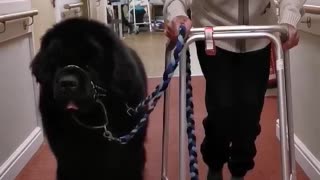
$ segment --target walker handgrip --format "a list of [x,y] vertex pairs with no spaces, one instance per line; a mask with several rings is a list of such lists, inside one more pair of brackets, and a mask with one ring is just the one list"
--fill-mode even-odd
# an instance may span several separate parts
[[[175,41],[169,40],[166,44],[166,52],[173,50],[173,49],[178,45],[176,44],[180,42],[173,42]],[[180,25],[179,29],[179,33],[177,39],[178,37],[178,40],[176,41],[179,41],[179,35],[180,37],[181,35],[184,40],[186,37],[186,27],[184,25]]]
[[286,42],[288,40],[289,36],[289,30],[287,25],[285,28],[286,30],[285,31],[281,31],[280,34],[280,39],[282,43]]

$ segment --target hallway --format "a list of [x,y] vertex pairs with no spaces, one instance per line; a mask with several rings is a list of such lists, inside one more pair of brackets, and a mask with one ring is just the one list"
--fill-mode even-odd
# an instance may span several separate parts
[[[253,171],[249,173],[246,180],[281,180],[280,144],[276,136],[277,102],[276,96],[268,96],[266,99],[261,121],[262,127],[262,132],[257,141],[257,145],[258,153],[256,157],[256,167]],[[150,33],[142,33],[138,35],[126,37],[125,41],[130,46],[134,48],[142,58],[149,77],[149,92],[153,91],[156,86],[160,82],[164,67],[164,50],[165,38],[161,33],[148,34]],[[147,148],[146,180],[156,180],[160,179],[161,165],[161,149],[163,100],[161,99],[151,116],[148,137],[146,144]],[[55,162],[46,142],[44,143],[33,158],[19,175],[16,180],[55,180]],[[179,79],[175,78],[171,81],[170,120],[170,135],[169,158],[169,180],[178,180],[178,119],[179,111],[178,107]],[[202,76],[193,76],[192,80],[195,109],[194,110],[195,114],[198,156],[200,172],[200,180],[204,180],[206,173],[206,167],[202,161],[201,155],[199,151],[199,146],[203,138],[203,133],[202,120],[206,114],[204,103],[204,88],[205,83]],[[299,166],[297,169],[297,180],[309,180]],[[225,176],[228,180],[229,174],[225,168]],[[197,72],[200,70],[196,68],[192,71]]]
[[[165,46],[167,41],[163,31],[167,17],[163,0],[139,0],[133,1],[82,0],[0,0],[0,113],[0,180],[56,180],[56,164],[55,159],[45,138],[39,108],[39,97],[40,87],[30,70],[30,64],[40,49],[42,37],[52,26],[69,18],[78,17],[92,19],[120,30],[119,37],[125,36],[124,42],[134,49],[142,59],[148,78],[149,92],[150,94],[161,81],[165,67]],[[302,13],[299,22],[292,24],[295,28],[275,26],[264,26],[270,24],[265,21],[250,21],[249,27],[239,26],[228,26],[234,23],[214,23],[213,34],[214,40],[236,36],[270,36],[265,32],[275,33],[279,31],[283,34],[297,31],[299,38],[299,42],[297,46],[290,49],[289,56],[277,58],[270,68],[271,75],[269,81],[275,80],[285,70],[285,88],[289,107],[287,115],[294,125],[294,145],[297,170],[297,180],[320,180],[320,113],[319,109],[320,105],[320,0],[302,0],[303,4],[293,8],[298,18],[298,12]],[[267,89],[264,106],[261,118],[262,131],[256,142],[258,152],[255,161],[257,166],[247,175],[246,180],[283,180],[282,175],[281,151],[279,133],[278,88]],[[207,168],[202,159],[200,148],[204,135],[202,121],[206,115],[205,100],[205,81],[198,60],[194,42],[190,47],[194,111],[195,118],[200,180],[206,180]],[[163,98],[161,98],[151,115],[146,145],[147,149],[146,180],[160,180],[162,147]],[[179,129],[178,125],[179,117],[179,65],[173,75],[170,86],[170,135],[168,180],[179,180]],[[264,17],[273,16],[279,20],[287,15],[282,11],[301,0],[273,0],[267,1],[256,2],[261,5],[243,6],[243,10],[255,11],[253,18],[260,13]],[[123,18],[127,18],[131,22],[142,22],[149,25],[139,28],[140,34],[127,34],[127,27],[123,26]],[[84,47],[71,55],[85,54],[75,58],[67,57],[63,64],[69,60],[90,59],[86,57],[91,48]],[[239,84],[257,75],[245,76],[245,72],[249,72],[255,68],[237,68],[242,71],[235,75],[241,78]],[[85,33],[74,37],[76,40],[91,37],[86,35],[88,31],[82,28],[74,28],[75,32]],[[69,43],[63,50],[84,45],[86,43]],[[50,61],[48,68],[41,69],[46,73],[55,67]],[[229,180],[229,172],[226,165],[224,170],[225,180]],[[94,67],[102,67],[101,71],[105,72],[107,68],[99,65],[101,63],[92,63]],[[97,54],[108,54],[104,56],[109,58],[109,45],[105,51]],[[95,39],[111,43],[101,35]],[[185,163],[188,171],[189,158],[186,153]],[[218,10],[226,5],[221,3],[216,6]],[[122,6],[126,7],[122,15],[120,11]],[[226,14],[234,13],[230,7]],[[254,41],[247,41],[248,48]],[[210,10],[209,5],[201,10]],[[78,33],[71,33],[66,37],[70,37]],[[194,5],[204,5],[195,1]],[[208,22],[202,25],[207,26],[212,24]],[[148,32],[152,28],[157,32]],[[248,97],[252,97],[252,93],[247,93]],[[198,27],[195,21],[192,26]],[[261,60],[255,56],[254,60]],[[74,138],[81,140],[81,145],[84,139]],[[89,146],[96,153],[96,149]],[[231,19],[229,15],[225,20]],[[195,12],[193,7],[190,12]],[[139,16],[134,16],[133,11]],[[280,24],[274,21],[274,25]],[[198,28],[192,29],[198,32]],[[279,71],[275,71],[277,65]],[[235,116],[235,120],[241,119]],[[73,95],[78,93],[69,93]]]

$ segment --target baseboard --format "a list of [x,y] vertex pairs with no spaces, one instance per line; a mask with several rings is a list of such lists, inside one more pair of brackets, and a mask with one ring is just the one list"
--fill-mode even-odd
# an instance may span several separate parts
[[28,162],[34,154],[39,148],[43,141],[43,135],[42,131],[40,127],[36,127],[25,140],[12,154],[0,167],[0,180],[13,180],[20,172],[23,168]]
[[[319,180],[320,178],[320,162],[310,151],[299,138],[295,135],[294,134],[295,144],[295,148],[296,160],[297,162],[304,171],[306,174],[310,179],[311,180]],[[280,132],[279,119],[277,119],[276,130],[276,134],[278,139],[280,140]]]

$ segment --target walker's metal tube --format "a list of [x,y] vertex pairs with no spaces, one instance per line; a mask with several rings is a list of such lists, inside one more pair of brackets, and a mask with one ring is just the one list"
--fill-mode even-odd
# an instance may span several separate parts
[[281,44],[277,43],[276,48],[278,49],[277,52],[277,56],[276,65],[277,71],[278,93],[278,103],[279,115],[280,135],[281,149],[282,171],[282,179],[285,180],[289,180],[291,179],[290,168],[289,160],[290,160],[288,151],[287,150],[287,123],[288,119],[287,104],[287,98],[286,94],[287,90],[286,86],[284,57],[283,56],[279,56],[279,50],[281,50],[282,49]]
[[[213,34],[214,39],[218,40],[221,39],[243,39],[264,38],[268,38],[274,43],[276,51],[277,67],[277,77],[279,91],[278,92],[279,97],[278,100],[278,105],[280,116],[280,137],[281,145],[282,167],[282,180],[291,180],[290,176],[294,177],[294,174],[290,174],[289,166],[291,166],[291,172],[294,172],[293,168],[295,168],[289,164],[289,157],[286,146],[287,142],[286,133],[288,119],[287,118],[287,100],[286,96],[287,88],[286,90],[285,72],[284,55],[281,42],[276,36],[270,33],[266,32],[255,31],[251,32],[238,32],[235,27],[228,27],[235,30],[234,32],[216,33]],[[186,180],[185,175],[185,146],[185,131],[186,125],[185,121],[186,117],[186,51],[190,44],[198,40],[205,40],[205,36],[204,33],[196,33],[192,36],[192,32],[190,37],[185,44],[184,48],[181,53],[182,55],[180,62],[180,129],[179,136],[180,140],[179,149],[180,154],[179,157],[179,167],[180,165],[179,174],[179,180]],[[295,159],[291,154],[291,162]],[[282,34],[286,34],[288,32],[281,32]],[[219,27],[215,27],[216,30]],[[290,151],[291,149],[290,145],[289,147]],[[223,29],[223,27],[220,28]]]
[[[214,31],[217,32],[224,32],[235,31],[239,32],[246,31],[251,31],[256,32],[261,31],[273,33],[274,32],[280,32],[285,34],[287,31],[287,27],[284,25],[270,25],[262,26],[264,25],[259,26],[243,25],[237,25],[233,26],[218,26],[214,27]],[[192,33],[199,32],[204,32],[205,28],[206,27],[202,27],[198,28],[193,28],[189,31]]]
[[289,51],[287,51],[284,55],[285,67],[285,71],[286,87],[287,109],[287,118],[288,138],[288,142],[289,150],[288,148],[289,154],[289,161],[292,178],[291,180],[296,180],[296,168],[295,155],[294,136],[294,128],[293,119],[292,114],[293,116],[292,107],[292,94],[290,90],[291,88],[291,81],[290,62],[290,58]]
[[[161,178],[163,180],[168,180],[168,174],[167,176],[168,166],[168,155],[169,135],[169,113],[170,87],[168,87],[168,88],[164,93],[163,120],[163,127],[162,146],[162,159]],[[165,56],[165,68],[167,67],[170,62],[171,58],[171,51],[169,45],[166,45]]]
[[[214,27],[214,33],[226,33],[230,32],[231,33],[236,32],[240,33],[251,32],[267,32],[272,33],[277,32],[281,33],[281,40],[283,40],[287,39],[287,34],[288,30],[287,26],[283,25],[279,25],[263,26],[252,26],[244,25],[240,25],[238,26],[220,26]],[[205,29],[206,28],[203,27],[199,28],[193,28],[190,30],[191,34],[194,34],[203,33]]]

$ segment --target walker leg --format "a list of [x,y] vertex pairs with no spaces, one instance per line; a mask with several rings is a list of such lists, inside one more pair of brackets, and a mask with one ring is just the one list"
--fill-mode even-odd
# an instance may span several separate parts
[[136,18],[135,5],[135,0],[131,0],[133,1],[133,16],[134,26],[135,30],[137,27],[136,22]]
[[[168,174],[167,176],[168,166],[168,154],[169,136],[169,106],[170,100],[169,102],[170,96],[170,89],[168,86],[168,88],[164,93],[163,120],[163,127],[162,146],[162,161],[161,176],[161,180],[168,180]],[[167,46],[165,54],[165,68],[167,67],[170,62],[171,58],[171,52]]]
[[121,11],[122,10],[120,2],[117,6],[118,8],[118,13],[119,25],[118,23],[119,31],[119,35],[122,40],[123,37],[123,28],[122,17],[123,19]]
[[[287,138],[288,137],[289,137],[289,141],[292,132],[288,126],[290,124],[288,120],[288,106],[287,108],[288,103],[287,99],[291,99],[287,97],[287,93],[289,90],[287,86],[286,77],[286,75],[287,71],[285,71],[286,67],[284,66],[286,65],[284,60],[286,57],[283,59],[278,59],[277,62],[277,74],[278,88],[279,86],[278,93],[279,97],[278,101],[279,114],[280,136],[281,150],[282,172],[282,180],[291,180],[291,178],[292,164],[290,164],[294,158],[291,153],[292,151],[291,145],[290,144],[290,140],[288,143]],[[289,136],[287,136],[287,131],[289,134]],[[289,145],[288,149],[287,145]]]
[[289,159],[290,171],[291,175],[290,180],[296,180],[296,168],[295,155],[294,136],[294,129],[292,113],[292,98],[291,89],[291,85],[290,62],[290,58],[289,51],[286,51],[284,55],[285,60],[285,68],[286,88],[287,108],[287,121],[288,141],[288,145]]

